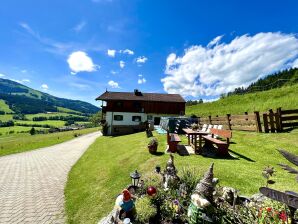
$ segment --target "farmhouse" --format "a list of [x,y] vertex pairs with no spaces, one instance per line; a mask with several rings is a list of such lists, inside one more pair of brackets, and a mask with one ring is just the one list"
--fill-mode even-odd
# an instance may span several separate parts
[[103,118],[106,122],[108,128],[107,135],[117,135],[131,133],[144,129],[144,123],[147,121],[156,125],[159,125],[161,117],[168,116],[176,116],[185,114],[185,100],[178,94],[143,93],[137,89],[132,92],[113,92],[107,91],[95,99],[105,102],[102,107]]

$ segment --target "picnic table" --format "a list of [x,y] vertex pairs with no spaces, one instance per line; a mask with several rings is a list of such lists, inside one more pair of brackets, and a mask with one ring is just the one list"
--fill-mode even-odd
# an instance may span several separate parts
[[[204,135],[208,135],[208,133],[206,132],[200,131],[196,131],[189,128],[183,128],[185,129],[181,129],[187,134],[188,140],[188,145],[189,145],[195,149],[196,153],[201,154],[202,146],[202,136]],[[197,140],[197,136],[199,136],[199,141]]]

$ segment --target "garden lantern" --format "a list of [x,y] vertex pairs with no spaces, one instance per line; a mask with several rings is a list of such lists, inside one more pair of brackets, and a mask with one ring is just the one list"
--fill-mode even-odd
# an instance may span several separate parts
[[141,176],[140,172],[139,174],[137,170],[134,170],[136,171],[130,174],[130,175],[132,182],[132,184],[134,187],[138,187],[139,180]]

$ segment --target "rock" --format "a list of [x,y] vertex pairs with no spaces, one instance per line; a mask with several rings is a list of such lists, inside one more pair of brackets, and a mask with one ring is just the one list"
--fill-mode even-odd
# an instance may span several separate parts
[[252,195],[250,199],[251,201],[258,202],[264,202],[262,201],[266,200],[266,196],[262,195],[264,194],[258,193],[253,195]]
[[101,219],[98,223],[99,224],[116,224],[120,223],[119,216],[119,210],[116,208],[114,208],[109,214],[109,215]]

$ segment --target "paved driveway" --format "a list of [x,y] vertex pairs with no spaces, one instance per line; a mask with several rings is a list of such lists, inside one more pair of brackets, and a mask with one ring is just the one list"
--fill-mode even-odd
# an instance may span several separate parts
[[64,214],[64,187],[67,179],[67,175],[71,168],[90,145],[94,142],[97,137],[101,136],[101,132],[94,132],[57,145],[32,151],[6,156],[0,158],[0,223],[64,223],[65,219]]

